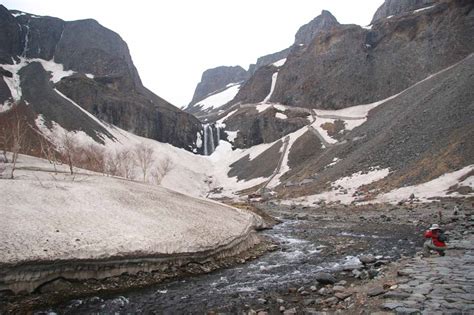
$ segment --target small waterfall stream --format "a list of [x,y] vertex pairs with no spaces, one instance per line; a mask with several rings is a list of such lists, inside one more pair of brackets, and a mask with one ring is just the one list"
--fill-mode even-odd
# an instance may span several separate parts
[[28,20],[28,24],[24,26],[26,27],[25,42],[23,50],[21,55],[22,57],[26,57],[26,54],[28,50],[28,46],[30,30],[29,22]]
[[[220,128],[214,125],[207,124],[203,124],[203,139],[204,137],[203,144],[203,152],[205,156],[211,155],[215,150],[216,146],[219,144],[220,138]],[[214,133],[214,127],[216,130],[216,138],[215,140]]]

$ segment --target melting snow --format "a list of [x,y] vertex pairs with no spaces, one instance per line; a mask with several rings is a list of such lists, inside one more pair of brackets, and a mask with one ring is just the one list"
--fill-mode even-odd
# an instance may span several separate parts
[[413,13],[418,13],[423,11],[428,10],[435,7],[437,5],[434,5],[430,6],[418,9],[413,11]]
[[228,140],[233,143],[235,140],[237,136],[239,131],[238,130],[236,131],[225,131],[227,135]]
[[[418,198],[423,201],[428,201],[429,198],[452,196],[458,197],[463,196],[456,192],[448,195],[448,189],[452,186],[459,184],[462,186],[467,186],[474,189],[474,176],[470,176],[460,183],[460,178],[464,176],[468,173],[474,171],[474,165],[469,165],[457,171],[445,174],[431,181],[417,185],[399,188],[377,197],[377,201],[395,203],[402,200],[407,200],[412,193]],[[474,196],[474,193],[470,193],[469,196]]]
[[271,97],[273,93],[276,83],[278,75],[278,72],[275,72],[272,76],[272,80],[270,92],[269,93],[265,98],[262,103],[267,103]]
[[360,186],[369,184],[382,179],[389,174],[389,169],[374,169],[365,174],[361,172],[354,173],[350,176],[341,178],[332,183],[333,190],[317,194],[283,201],[284,204],[293,204],[312,205],[317,202],[321,201],[330,202],[340,202],[343,204],[350,204],[357,199],[353,196],[354,193]]
[[284,59],[279,60],[276,62],[272,64],[272,65],[276,67],[280,67],[284,65],[285,64],[287,59],[286,58],[282,58]]
[[223,91],[216,94],[211,95],[207,97],[203,100],[197,103],[196,106],[202,106],[202,109],[206,110],[210,110],[224,105],[233,99],[237,94],[239,90],[241,85],[240,84],[236,84],[227,88]]
[[258,112],[259,113],[266,111],[269,108],[273,106],[270,104],[260,104],[256,106],[256,109]]
[[279,104],[274,104],[273,106],[276,110],[284,112],[286,110],[286,106]]

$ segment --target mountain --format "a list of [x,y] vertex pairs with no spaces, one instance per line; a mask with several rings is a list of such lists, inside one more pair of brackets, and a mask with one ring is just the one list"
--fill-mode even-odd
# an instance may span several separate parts
[[91,19],[67,22],[54,17],[39,16],[17,11],[8,11],[4,6],[0,6],[0,56],[2,79],[0,83],[0,102],[4,104],[15,101],[21,103],[33,118],[40,117],[50,126],[55,122],[68,130],[81,130],[91,137],[99,141],[111,136],[104,129],[89,119],[83,109],[104,121],[143,136],[166,142],[191,151],[199,151],[196,145],[197,134],[203,130],[200,122],[193,116],[182,111],[145,88],[132,61],[127,45],[120,36]]
[[[208,140],[216,146],[217,138],[229,140],[236,149],[259,150],[259,154],[244,155],[230,165],[228,176],[234,176],[241,181],[261,181],[244,192],[273,190],[283,199],[291,198],[310,195],[316,201],[322,199],[334,201],[379,198],[389,191],[406,186],[416,191],[419,184],[432,181],[440,181],[443,188],[449,182],[453,183],[451,193],[456,194],[457,189],[469,191],[469,173],[473,161],[472,130],[474,113],[472,87],[473,64],[474,4],[470,1],[452,0],[434,2],[386,1],[374,16],[374,23],[368,27],[338,24],[328,12],[312,21],[326,21],[313,28],[304,25],[301,29],[314,36],[307,44],[293,45],[285,58],[271,64],[261,66],[242,85],[233,99],[206,116],[212,136]],[[455,178],[456,171],[468,175]],[[296,38],[310,38],[299,33]],[[450,181],[442,179],[445,174]]]
[[[292,50],[305,45],[309,45],[312,39],[321,32],[326,31],[339,24],[336,19],[329,11],[323,10],[321,14],[308,23],[300,27],[295,36],[294,43],[289,47],[277,52],[266,55],[258,58],[255,64],[251,64],[248,71],[244,74],[239,70],[239,75],[237,79],[232,77],[228,74],[232,69],[235,73],[235,67],[219,67],[204,71],[201,81],[196,88],[195,93],[191,102],[184,110],[197,116],[202,119],[206,119],[216,113],[221,113],[231,105],[237,102],[247,103],[246,102],[254,103],[262,100],[267,96],[271,86],[273,71],[271,65],[278,67],[281,65]],[[225,89],[231,83],[235,85],[239,84],[238,89],[234,88],[231,93]],[[208,97],[212,97],[211,101],[204,100],[200,106],[196,106],[197,101],[202,101],[204,96]]]

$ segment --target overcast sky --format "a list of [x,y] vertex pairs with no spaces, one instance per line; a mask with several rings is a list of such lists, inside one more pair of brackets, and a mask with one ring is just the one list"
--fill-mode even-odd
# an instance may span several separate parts
[[66,20],[93,18],[106,27],[118,33],[127,42],[134,62],[145,86],[178,107],[188,104],[204,70],[223,65],[231,66],[239,65],[246,69],[261,56],[284,49],[293,43],[294,35],[300,26],[310,21],[324,9],[329,10],[340,22],[367,25],[376,9],[382,4],[384,0],[366,0],[362,1],[342,0],[297,0],[293,1],[275,0],[183,0],[161,1],[139,0],[130,1],[118,0],[83,0],[79,1],[65,0],[5,0],[1,2],[9,9],[16,9],[36,14],[54,16]]

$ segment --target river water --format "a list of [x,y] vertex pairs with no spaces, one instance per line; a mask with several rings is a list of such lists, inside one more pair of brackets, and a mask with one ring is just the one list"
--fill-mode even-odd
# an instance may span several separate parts
[[[110,296],[97,296],[69,301],[61,305],[37,312],[36,314],[54,313],[63,314],[118,313],[144,313],[171,314],[194,313],[203,314],[211,310],[230,313],[242,313],[251,307],[257,309],[269,299],[278,297],[280,293],[287,292],[289,287],[311,286],[316,282],[314,278],[316,273],[322,270],[333,270],[340,269],[342,265],[353,265],[361,262],[352,255],[333,256],[323,255],[329,249],[318,241],[328,234],[337,233],[332,230],[322,229],[318,221],[298,220],[290,219],[262,233],[274,239],[280,246],[280,250],[266,254],[252,262],[206,274],[164,283],[147,288]],[[387,257],[398,255],[399,250],[396,246],[386,247],[387,242],[393,242],[384,235],[337,232],[340,236],[369,243],[371,253]]]

